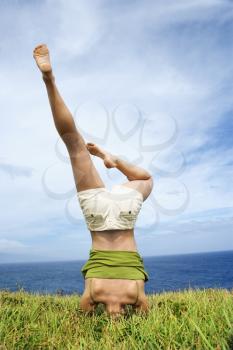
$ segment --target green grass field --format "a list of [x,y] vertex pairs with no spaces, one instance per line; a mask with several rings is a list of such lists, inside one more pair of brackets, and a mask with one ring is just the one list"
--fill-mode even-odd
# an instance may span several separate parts
[[0,291],[0,350],[69,349],[88,349],[92,350],[117,349],[125,350],[138,349],[160,349],[165,350],[186,349],[222,349],[233,349],[233,290],[229,291],[225,289],[199,289],[195,290],[190,288],[179,292],[166,292],[149,296],[150,312],[147,317],[134,314],[129,306],[126,315],[115,321],[109,318],[103,311],[103,305],[99,305],[95,315],[85,316],[79,309],[80,295],[72,295],[68,296],[29,294],[22,290],[13,293],[6,290]]

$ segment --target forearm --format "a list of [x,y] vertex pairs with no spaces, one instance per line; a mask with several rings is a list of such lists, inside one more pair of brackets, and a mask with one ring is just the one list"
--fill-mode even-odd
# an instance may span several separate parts
[[135,165],[119,158],[117,156],[116,159],[116,168],[120,171],[127,177],[129,181],[136,180],[146,180],[150,178],[151,176],[151,174],[147,171],[141,167]]

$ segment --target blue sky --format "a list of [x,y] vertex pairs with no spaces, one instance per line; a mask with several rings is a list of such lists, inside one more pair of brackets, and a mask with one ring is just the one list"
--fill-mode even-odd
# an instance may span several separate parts
[[[84,259],[88,257],[91,241],[77,201],[72,172],[66,149],[59,138],[54,126],[45,88],[32,56],[33,48],[40,43],[47,43],[58,87],[86,141],[98,142],[101,146],[152,171],[154,178],[154,188],[150,197],[145,201],[137,222],[135,233],[139,252],[143,255],[161,255],[233,249],[233,136],[233,3],[227,0],[109,1],[50,0],[46,1],[0,1],[0,29],[3,34],[0,45],[1,64],[0,69],[2,88],[0,92],[1,105],[0,202],[0,262]],[[114,169],[106,170],[99,159],[93,158],[95,164],[108,188],[117,183],[125,182],[125,177]]]

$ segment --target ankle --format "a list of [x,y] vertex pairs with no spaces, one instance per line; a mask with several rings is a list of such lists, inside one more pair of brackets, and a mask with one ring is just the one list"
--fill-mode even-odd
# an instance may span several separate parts
[[43,79],[45,83],[50,82],[54,82],[55,80],[55,76],[53,74],[52,69],[50,72],[42,73],[42,79]]

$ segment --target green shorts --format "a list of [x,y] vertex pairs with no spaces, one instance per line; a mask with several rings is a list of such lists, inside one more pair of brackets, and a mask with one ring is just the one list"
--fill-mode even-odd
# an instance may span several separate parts
[[94,250],[90,250],[89,259],[82,267],[81,271],[84,278],[97,278],[114,279],[118,279],[141,280],[148,281],[149,277],[147,273],[144,268],[144,263],[142,258],[138,252],[130,251],[123,251],[101,250]]

